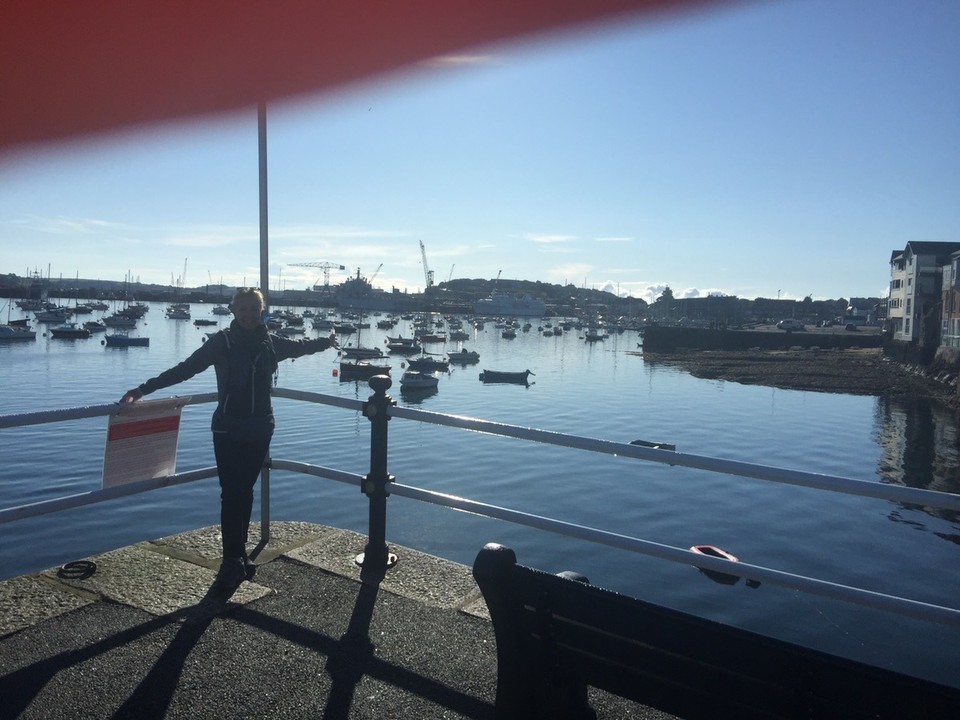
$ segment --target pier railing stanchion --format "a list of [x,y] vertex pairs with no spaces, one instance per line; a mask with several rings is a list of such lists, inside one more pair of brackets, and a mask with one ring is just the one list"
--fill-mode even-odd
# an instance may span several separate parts
[[261,501],[261,522],[260,543],[265,544],[270,540],[270,467],[271,459],[268,454],[261,471],[260,477],[261,481],[260,485]]
[[356,562],[366,570],[384,570],[396,564],[398,557],[389,551],[386,541],[386,500],[389,494],[386,488],[388,483],[395,479],[387,473],[388,429],[389,416],[386,410],[396,402],[385,392],[393,385],[390,376],[378,375],[369,379],[369,385],[375,392],[363,405],[363,413],[371,423],[370,472],[363,480],[362,491],[369,497],[369,518],[368,541],[364,552],[356,557]]

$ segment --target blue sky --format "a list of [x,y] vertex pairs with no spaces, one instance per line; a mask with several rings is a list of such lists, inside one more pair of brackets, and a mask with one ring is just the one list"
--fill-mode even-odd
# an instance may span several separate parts
[[[518,44],[477,48],[328,96],[268,107],[270,288],[304,288],[320,280],[323,270],[293,266],[297,262],[333,262],[348,268],[330,275],[334,283],[359,270],[379,287],[418,290],[425,286],[419,241],[438,282],[453,277],[527,279],[604,289],[654,300],[668,284],[678,297],[720,292],[746,297],[834,298],[885,294],[890,252],[911,240],[960,241],[960,1],[942,0],[791,0],[747,3]],[[127,273],[144,282],[259,284],[259,225],[256,108],[247,112],[197,119],[0,157],[0,271],[123,280]]]

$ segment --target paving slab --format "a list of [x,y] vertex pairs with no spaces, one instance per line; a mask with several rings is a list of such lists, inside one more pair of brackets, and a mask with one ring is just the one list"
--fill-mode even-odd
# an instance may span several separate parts
[[[58,568],[0,583],[0,720],[125,719],[204,720],[279,718],[493,720],[496,685],[496,642],[469,568],[406,548],[391,548],[400,560],[384,576],[359,569],[354,558],[365,549],[366,537],[352,532],[302,523],[274,523],[254,583],[245,582],[227,602],[210,602],[209,592],[219,560],[218,529],[206,528],[96,555],[65,574]],[[590,690],[599,717],[619,720],[668,717],[635,703]]]

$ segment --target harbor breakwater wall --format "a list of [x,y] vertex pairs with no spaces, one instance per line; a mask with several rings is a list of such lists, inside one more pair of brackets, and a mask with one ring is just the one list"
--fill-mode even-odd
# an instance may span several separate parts
[[656,326],[647,326],[643,335],[643,349],[645,353],[672,353],[687,350],[715,350],[742,351],[758,348],[762,350],[785,350],[797,347],[804,348],[837,349],[882,347],[882,336],[878,334],[797,332],[688,328]]

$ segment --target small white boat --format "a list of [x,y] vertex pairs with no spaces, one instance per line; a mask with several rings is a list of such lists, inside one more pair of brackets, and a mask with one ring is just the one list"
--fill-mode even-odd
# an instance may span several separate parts
[[191,320],[191,314],[188,305],[182,304],[173,304],[166,309],[165,314],[168,319],[181,320]]
[[341,348],[341,353],[343,357],[357,359],[373,359],[382,358],[384,355],[382,349],[375,347],[345,346]]
[[356,362],[340,362],[339,376],[341,381],[367,380],[376,375],[389,375],[391,369],[389,365],[374,363],[369,362],[365,360],[359,360]]
[[108,327],[113,328],[124,328],[131,329],[136,327],[137,319],[126,315],[114,314],[103,318],[102,322]]
[[400,380],[401,390],[413,390],[437,388],[439,380],[439,375],[434,372],[408,370],[403,373]]
[[138,346],[145,347],[149,346],[149,337],[131,336],[127,331],[117,331],[111,334],[105,335],[103,343],[109,347],[131,347]]
[[423,349],[419,342],[412,338],[403,338],[401,335],[395,338],[387,336],[387,348],[390,353],[408,355],[421,353]]
[[449,369],[449,360],[428,355],[424,355],[417,358],[414,358],[407,361],[408,368],[413,371],[440,372],[447,372]]
[[66,323],[73,314],[73,310],[69,308],[59,307],[58,308],[43,310],[35,313],[36,322],[41,323]]

